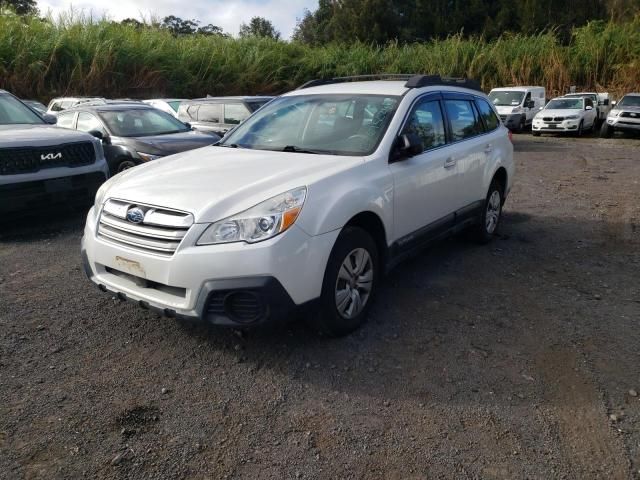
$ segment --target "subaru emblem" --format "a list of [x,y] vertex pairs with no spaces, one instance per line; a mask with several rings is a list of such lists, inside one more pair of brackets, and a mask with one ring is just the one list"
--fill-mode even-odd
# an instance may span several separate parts
[[141,208],[137,207],[133,207],[128,210],[126,215],[126,219],[130,222],[138,224],[143,222],[144,220],[145,214],[143,210]]

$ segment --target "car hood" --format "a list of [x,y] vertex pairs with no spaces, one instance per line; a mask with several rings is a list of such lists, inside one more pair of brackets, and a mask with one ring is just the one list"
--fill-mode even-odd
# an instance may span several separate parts
[[637,113],[640,112],[640,106],[620,106],[616,105],[614,108],[614,109],[622,111],[635,112]]
[[585,111],[580,109],[544,109],[536,115],[540,118],[549,116],[550,117],[566,117],[572,115],[583,115]]
[[194,131],[185,132],[153,136],[137,137],[120,137],[114,140],[114,144],[125,144],[140,152],[156,155],[165,156],[211,145],[220,139],[219,137],[205,134]]
[[323,155],[216,147],[208,147],[167,157],[129,169],[110,180],[104,198],[116,198],[136,203],[165,207],[192,213],[197,223],[215,221],[243,211],[269,198],[297,187],[309,185],[313,182],[364,162],[362,157]]
[[35,125],[22,124],[18,125],[0,125],[0,148],[23,147],[34,147],[55,146],[63,144],[85,141],[94,141],[94,137],[86,133],[54,126],[50,125]]

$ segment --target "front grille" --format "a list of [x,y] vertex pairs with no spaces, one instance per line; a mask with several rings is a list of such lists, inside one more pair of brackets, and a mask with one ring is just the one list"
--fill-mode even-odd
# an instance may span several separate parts
[[92,142],[82,142],[58,146],[18,148],[4,148],[0,149],[0,175],[6,175],[30,173],[38,172],[42,169],[58,167],[76,167],[93,164],[95,161],[95,150]]
[[555,116],[554,121],[559,122],[561,122],[565,120],[565,117],[556,117]]
[[214,315],[227,317],[236,322],[246,324],[257,322],[263,318],[266,312],[264,304],[259,295],[253,291],[245,290],[238,290],[234,291],[226,290],[212,292],[209,298],[207,306],[207,313]]
[[553,121],[553,117],[543,117],[543,121],[548,122]]
[[[101,213],[97,233],[98,237],[109,242],[150,253],[167,256],[171,256],[177,249],[180,243],[193,223],[193,218],[191,214],[172,210],[110,199],[104,206]],[[138,223],[133,222],[128,219],[128,212],[133,209],[141,210],[144,218]]]
[[622,112],[620,115],[620,117],[631,118],[636,118],[640,120],[640,113],[632,112]]

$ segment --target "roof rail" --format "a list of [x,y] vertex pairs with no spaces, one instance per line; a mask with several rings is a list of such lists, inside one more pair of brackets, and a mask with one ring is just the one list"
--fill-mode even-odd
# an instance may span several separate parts
[[406,80],[405,88],[419,88],[429,86],[433,86],[446,85],[472,89],[478,91],[482,91],[480,84],[474,80],[465,78],[445,77],[438,75],[406,74],[370,74],[366,75],[357,75],[353,76],[337,77],[326,79],[316,79],[308,81],[299,87],[298,90],[317,86],[354,81],[375,80]]

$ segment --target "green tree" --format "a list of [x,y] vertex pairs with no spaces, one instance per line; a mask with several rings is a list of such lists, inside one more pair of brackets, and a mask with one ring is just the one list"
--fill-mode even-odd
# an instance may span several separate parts
[[16,14],[21,15],[36,15],[39,13],[36,0],[0,0],[0,15],[7,10],[15,11]]
[[197,20],[183,20],[182,18],[171,15],[164,18],[160,27],[169,30],[175,35],[186,35],[193,34],[197,32],[197,27],[199,23]]
[[239,36],[243,38],[250,37],[264,37],[279,40],[281,35],[279,31],[277,31],[272,22],[265,18],[256,16],[250,20],[249,24],[243,23],[240,26]]

